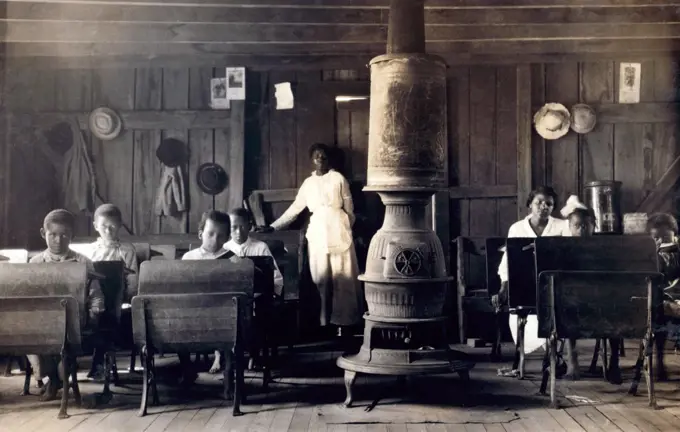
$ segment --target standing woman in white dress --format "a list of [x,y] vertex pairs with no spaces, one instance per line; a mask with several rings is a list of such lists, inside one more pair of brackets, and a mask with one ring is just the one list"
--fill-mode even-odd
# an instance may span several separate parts
[[309,154],[315,169],[300,187],[295,200],[287,210],[271,225],[271,229],[280,230],[291,224],[305,208],[309,209],[311,216],[306,235],[311,277],[318,289],[321,300],[320,324],[325,327],[329,324],[338,326],[338,336],[342,327],[353,326],[361,322],[364,311],[364,297],[361,285],[357,278],[359,271],[352,233],[352,228],[355,218],[352,199],[348,181],[342,174],[330,168],[329,159],[329,148],[323,144],[315,144],[310,147]]

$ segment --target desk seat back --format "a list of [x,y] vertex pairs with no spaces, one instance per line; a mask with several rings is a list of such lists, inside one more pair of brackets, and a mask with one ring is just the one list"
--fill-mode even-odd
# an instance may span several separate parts
[[547,270],[567,270],[642,271],[658,272],[658,261],[655,241],[648,236],[608,235],[598,235],[584,238],[570,237],[543,237],[535,239],[535,256],[537,273]]
[[166,294],[215,293],[234,292],[243,292],[253,296],[254,263],[250,260],[241,260],[237,262],[219,259],[217,260],[161,260],[144,262],[140,267],[139,284],[139,294],[149,295]]
[[79,353],[81,344],[80,322],[78,302],[73,296],[56,296],[6,297],[0,297],[0,354],[7,355],[50,354],[60,354],[65,341],[65,334],[68,334],[68,348],[71,353]]
[[135,344],[140,347],[146,345],[156,352],[176,352],[180,350],[199,352],[206,350],[223,349],[230,343],[234,342],[237,336],[244,337],[239,332],[243,331],[244,322],[247,317],[246,309],[242,307],[248,300],[246,293],[226,292],[224,293],[198,294],[175,294],[139,295],[132,299],[133,332]]
[[[540,296],[538,312],[539,326],[539,337],[549,337],[552,326],[552,320],[550,300],[550,291],[554,293],[555,326],[558,337],[589,338],[607,338],[611,337],[642,338],[648,327],[648,286],[645,274],[636,272],[555,272],[551,278],[545,277],[547,273],[542,273],[539,283],[544,294]],[[654,302],[657,297],[653,295]]]
[[50,296],[70,296],[77,300],[79,318],[81,326],[85,324],[87,313],[87,268],[85,264],[74,262],[60,263],[18,264],[0,264],[0,297],[27,297]]
[[536,291],[537,272],[533,249],[527,247],[534,244],[537,238],[507,238],[506,249],[508,268],[508,303],[511,308],[535,309],[537,304]]
[[[656,246],[653,240],[646,236],[593,236],[586,238],[558,237],[537,239],[535,248],[536,266],[539,272],[537,292],[540,337],[548,337],[553,325],[551,313],[555,312],[555,324],[559,337],[589,338],[594,337],[643,337],[648,325],[648,278],[659,277]],[[659,290],[652,288],[652,305],[657,305],[661,298]],[[651,311],[654,317],[656,306]]]

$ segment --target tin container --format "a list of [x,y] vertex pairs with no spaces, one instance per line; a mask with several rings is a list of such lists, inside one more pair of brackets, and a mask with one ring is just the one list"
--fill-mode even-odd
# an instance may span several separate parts
[[585,184],[585,194],[586,204],[594,211],[596,224],[594,232],[598,234],[622,234],[621,190],[622,183],[618,181],[594,181]]

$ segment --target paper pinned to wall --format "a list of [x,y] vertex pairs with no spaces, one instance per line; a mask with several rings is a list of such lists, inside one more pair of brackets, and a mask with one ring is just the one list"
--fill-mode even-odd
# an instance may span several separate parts
[[276,110],[288,110],[294,108],[294,98],[290,82],[284,82],[282,83],[275,84]]
[[227,90],[227,95],[228,99],[233,100],[245,100],[245,67],[237,67],[235,68],[226,68]]
[[640,103],[641,72],[641,63],[621,63],[620,66],[619,89],[619,103]]
[[227,96],[227,82],[226,78],[212,78],[210,83],[211,89],[211,101],[210,106],[214,109],[230,109],[230,102]]

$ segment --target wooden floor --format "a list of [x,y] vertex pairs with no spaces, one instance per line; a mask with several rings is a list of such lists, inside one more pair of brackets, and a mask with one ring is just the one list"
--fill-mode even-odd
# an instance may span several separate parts
[[[467,349],[478,361],[467,386],[460,382],[457,375],[432,376],[409,379],[404,387],[398,387],[395,378],[361,376],[356,383],[357,407],[345,410],[340,404],[345,397],[341,372],[334,364],[339,353],[312,347],[302,347],[291,353],[283,353],[281,370],[276,373],[270,390],[267,394],[260,389],[261,378],[255,373],[246,374],[250,401],[243,406],[244,416],[231,418],[230,403],[219,400],[219,377],[202,373],[193,394],[180,393],[169,383],[160,386],[161,406],[151,407],[147,417],[137,417],[141,383],[139,374],[123,375],[123,386],[114,388],[115,397],[108,407],[96,409],[70,408],[70,419],[56,420],[58,402],[41,403],[35,395],[17,397],[23,381],[17,370],[11,378],[0,378],[0,431],[180,431],[220,430],[233,431],[541,431],[610,431],[680,431],[680,358],[670,351],[667,356],[672,382],[658,384],[657,393],[661,409],[654,411],[646,407],[646,394],[643,381],[638,397],[627,396],[635,345],[632,341],[627,343],[628,355],[623,361],[625,383],[620,386],[608,384],[599,377],[586,376],[579,382],[557,382],[561,402],[565,409],[550,410],[546,397],[537,395],[539,384],[540,353],[532,354],[528,363],[529,378],[522,381],[497,376],[496,369],[509,363],[491,363],[486,360],[487,349]],[[587,341],[579,345],[583,371],[587,367],[592,351],[593,342]],[[101,386],[88,382],[81,372],[81,392],[86,396],[101,390]],[[168,371],[176,361],[175,356],[167,356],[157,362]],[[379,397],[378,405],[368,413],[364,409]],[[504,351],[509,359],[510,347],[504,347]],[[125,366],[125,357],[121,356],[121,366]]]

